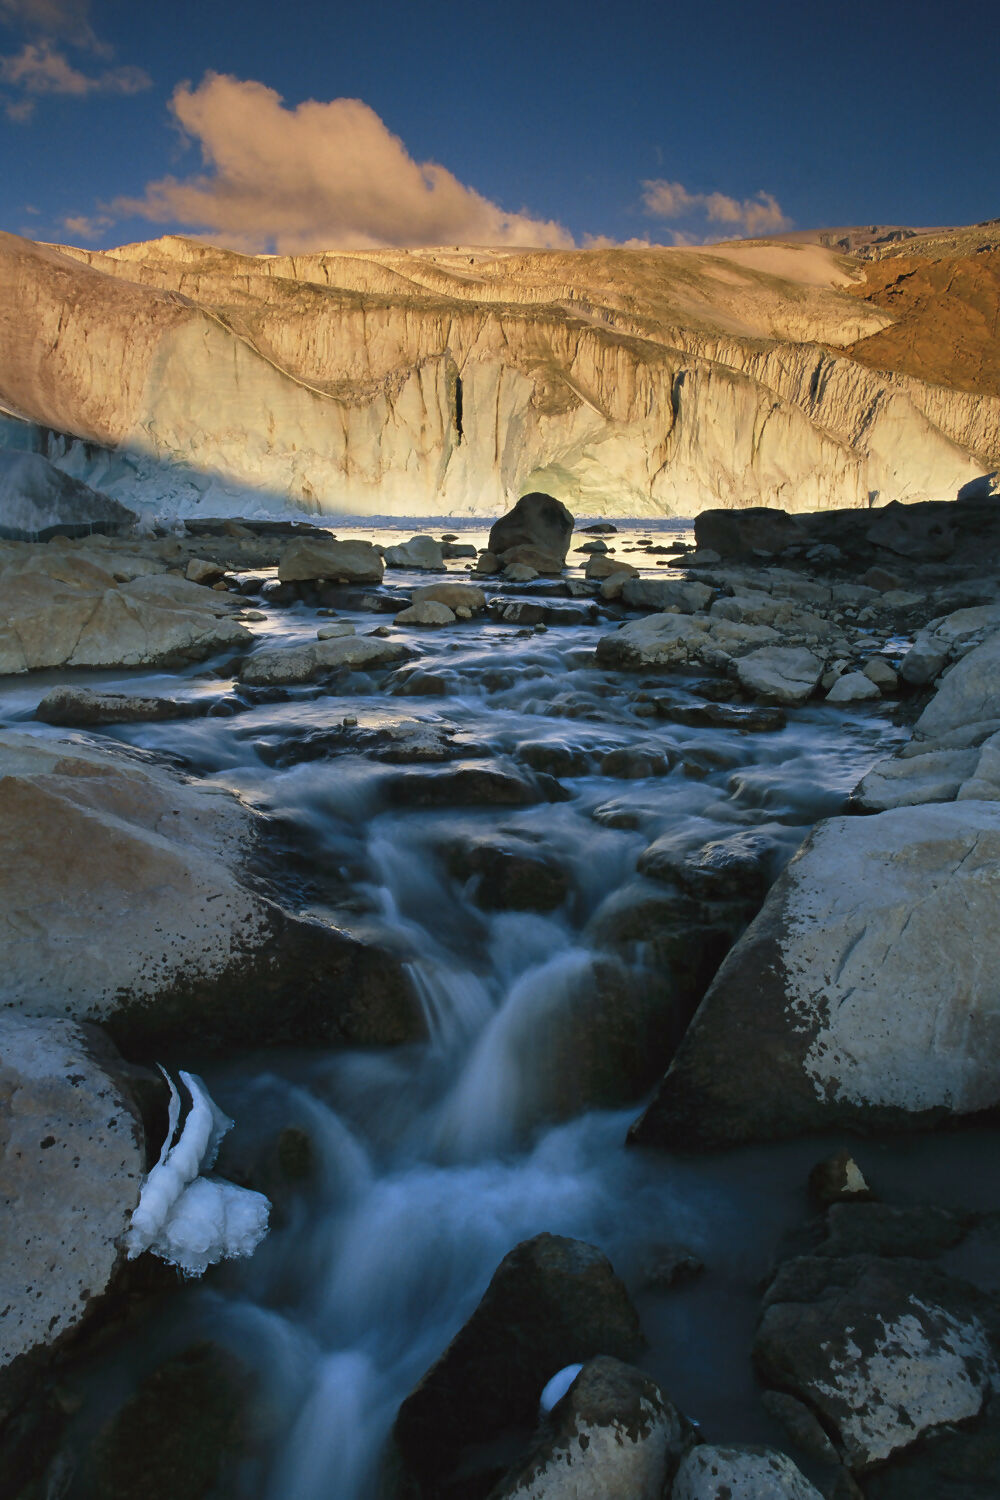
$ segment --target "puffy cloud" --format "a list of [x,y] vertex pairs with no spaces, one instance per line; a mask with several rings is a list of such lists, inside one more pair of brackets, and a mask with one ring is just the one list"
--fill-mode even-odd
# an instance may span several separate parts
[[81,215],[68,215],[63,220],[63,226],[75,239],[90,240],[95,240],[101,237],[106,229],[114,222],[112,218],[105,214],[99,213],[93,216]]
[[790,227],[792,221],[786,217],[773,195],[762,191],[750,198],[741,200],[716,192],[708,194],[692,193],[680,183],[654,179],[643,182],[642,204],[649,215],[666,221],[702,215],[710,222],[741,230],[748,236],[759,236],[777,233]]
[[415,161],[374,110],[360,100],[307,101],[294,108],[286,107],[280,94],[261,83],[209,72],[198,86],[178,85],[170,106],[182,129],[200,144],[205,172],[185,179],[166,177],[148,185],[143,199],[117,201],[115,209],[161,223],[186,225],[236,248],[252,251],[273,249],[283,253],[330,249],[449,244],[572,247],[573,237],[558,223],[504,210],[436,163]]
[[54,94],[82,97],[94,93],[134,94],[151,86],[151,78],[141,69],[131,66],[108,69],[97,75],[88,75],[75,67],[47,41],[27,43],[17,55],[0,56],[0,81],[29,95]]

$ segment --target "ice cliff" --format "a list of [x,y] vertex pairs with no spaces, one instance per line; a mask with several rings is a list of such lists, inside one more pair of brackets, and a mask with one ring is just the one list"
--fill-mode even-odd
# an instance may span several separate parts
[[332,514],[496,513],[522,490],[546,489],[580,512],[687,516],[716,505],[773,504],[792,511],[952,496],[960,485],[1000,462],[1000,398],[873,370],[840,351],[886,329],[893,315],[857,295],[858,265],[822,246],[747,244],[696,250],[503,252],[481,250],[375,251],[292,257],[248,257],[173,237],[103,253],[52,247],[0,234],[0,407],[32,426],[4,423],[0,443],[43,451],[63,468],[128,504],[172,490],[184,506],[213,487],[251,489],[267,500]]

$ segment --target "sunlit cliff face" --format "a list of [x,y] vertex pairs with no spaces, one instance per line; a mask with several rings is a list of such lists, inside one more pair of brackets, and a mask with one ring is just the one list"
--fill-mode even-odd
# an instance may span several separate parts
[[248,257],[174,237],[103,253],[45,247],[7,235],[0,242],[0,333],[9,356],[0,379],[0,400],[18,415],[61,432],[318,511],[393,514],[494,513],[522,491],[543,488],[582,513],[690,515],[713,505],[770,504],[793,510],[954,496],[957,487],[994,464],[1000,451],[1000,399],[861,364],[867,343],[892,324],[894,314],[865,300],[859,264],[818,245],[761,242],[682,250],[391,250]]

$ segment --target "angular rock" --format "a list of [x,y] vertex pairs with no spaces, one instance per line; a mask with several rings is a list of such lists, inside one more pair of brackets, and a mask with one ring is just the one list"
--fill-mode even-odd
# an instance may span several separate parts
[[456,614],[447,604],[431,600],[426,600],[414,604],[400,612],[395,618],[398,625],[437,627],[456,623]]
[[669,613],[657,613],[631,622],[612,634],[600,638],[597,645],[597,654],[600,664],[633,669],[646,666],[666,666],[683,664],[696,655],[706,642],[708,619]]
[[547,1381],[565,1366],[604,1354],[628,1362],[644,1343],[635,1310],[607,1258],[595,1246],[546,1233],[521,1243],[504,1258],[472,1316],[401,1406],[394,1427],[395,1440],[407,1468],[420,1479],[439,1476],[454,1468],[463,1447],[490,1441],[512,1427],[533,1427],[540,1394]]
[[304,646],[259,650],[246,659],[240,671],[240,681],[249,685],[286,685],[311,681],[325,674],[341,670],[372,670],[407,656],[409,650],[402,642],[352,635],[314,642]]
[[34,717],[51,725],[68,727],[94,724],[127,723],[151,721],[158,722],[192,716],[199,710],[194,703],[175,699],[100,692],[89,689],[64,686],[52,689],[40,702]]
[[777,703],[790,705],[804,702],[816,688],[824,667],[823,660],[807,649],[799,647],[772,647],[768,646],[752,652],[737,661],[736,672],[744,688],[758,696]]
[[712,549],[722,557],[751,557],[762,552],[770,554],[780,553],[788,547],[800,544],[807,538],[801,518],[770,507],[748,507],[739,509],[716,509],[703,511],[695,519],[695,541],[698,549]]
[[970,651],[947,673],[914,727],[914,735],[918,738],[938,738],[968,724],[1000,718],[1000,631],[996,631],[981,644]]
[[865,818],[836,818],[818,825],[769,894],[761,912],[724,962],[651,1105],[631,1134],[634,1141],[707,1147],[831,1128],[907,1128],[1000,1105],[1000,1009],[992,976],[1000,966],[1000,951],[995,953],[995,886],[1000,877],[1000,807],[992,802],[967,801],[894,810]]
[[0,675],[54,667],[176,666],[226,650],[242,650],[254,640],[249,630],[227,616],[236,605],[227,597],[179,578],[153,573],[117,584],[111,572],[103,572],[82,558],[54,554],[38,559],[26,558],[0,571],[3,617],[0,621]]
[[826,695],[826,701],[836,705],[880,699],[881,694],[879,687],[864,671],[845,672],[838,678]]
[[114,1051],[95,1028],[82,1027],[66,1019],[31,1017],[0,1012],[0,1193],[7,1227],[0,1239],[0,1304],[4,1334],[0,1343],[0,1407],[6,1406],[5,1395],[24,1379],[27,1361],[50,1350],[92,1310],[110,1285],[122,1258],[121,1240],[137,1202],[146,1165],[144,1134],[135,1106],[116,1074]]
[[449,872],[460,881],[475,881],[474,901],[485,910],[551,911],[562,904],[568,893],[570,883],[565,870],[552,859],[539,854],[533,846],[509,840],[502,843],[486,838],[469,842],[461,842],[452,846],[446,855]]
[[622,574],[627,578],[634,578],[638,576],[638,570],[616,558],[598,554],[589,557],[585,569],[585,577],[590,580],[601,580]]
[[421,535],[411,538],[408,542],[386,547],[384,554],[385,565],[406,569],[437,571],[443,569],[444,561],[442,545],[429,536]]
[[953,800],[966,780],[974,775],[980,758],[978,749],[932,751],[905,757],[887,757],[877,762],[861,781],[853,794],[853,800],[860,809],[880,812],[895,808]]
[[665,1485],[692,1438],[691,1426],[666,1398],[653,1380],[638,1370],[611,1357],[603,1356],[588,1361],[541,1429],[528,1455],[495,1487],[490,1500],[610,1500],[661,1500]]
[[412,590],[411,598],[414,605],[429,601],[440,603],[453,610],[465,608],[474,613],[486,608],[486,597],[482,590],[470,584],[445,583],[420,586]]
[[803,1257],[783,1264],[765,1297],[765,1309],[754,1345],[754,1362],[763,1382],[795,1395],[817,1413],[852,1469],[861,1471],[914,1444],[923,1434],[945,1424],[970,1420],[980,1414],[1000,1379],[988,1326],[987,1301],[974,1289],[917,1260],[885,1260],[861,1255],[844,1258]]
[[751,903],[751,909],[759,903],[771,882],[776,851],[773,841],[763,834],[741,831],[693,848],[690,839],[667,833],[653,842],[639,858],[637,867],[641,873],[662,880],[676,881],[682,889],[703,900],[736,899]]
[[680,613],[693,614],[706,609],[714,591],[706,585],[695,581],[667,579],[645,579],[637,577],[629,577],[624,584],[621,596],[626,604],[632,607],[664,612],[675,610]]
[[512,509],[494,523],[489,535],[488,552],[500,557],[512,549],[524,546],[536,549],[556,560],[561,567],[565,562],[574,526],[574,517],[561,502],[542,492],[532,492],[521,497]]
[[383,577],[384,567],[382,559],[371,543],[362,540],[338,541],[329,536],[323,534],[293,539],[284,550],[279,561],[278,576],[280,582],[307,582],[319,579],[343,583],[380,583]]
[[787,1455],[768,1447],[705,1444],[692,1448],[680,1463],[671,1492],[672,1500],[822,1500],[822,1494],[806,1478]]
[[7,854],[0,869],[0,944],[5,958],[0,983],[0,1010],[101,1021],[127,1054],[183,1044],[194,1047],[317,1040],[389,1044],[425,1034],[419,1005],[399,961],[324,924],[296,917],[242,884],[243,865],[260,828],[253,816],[230,795],[186,781],[147,758],[74,742],[6,733],[0,736],[0,839]]

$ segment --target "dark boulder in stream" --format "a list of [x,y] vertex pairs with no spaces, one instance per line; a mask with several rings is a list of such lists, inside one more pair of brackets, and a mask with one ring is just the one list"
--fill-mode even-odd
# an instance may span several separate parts
[[549,566],[543,571],[560,571],[565,563],[574,525],[573,515],[560,501],[542,492],[532,492],[521,497],[512,509],[494,523],[489,536],[488,551],[504,562],[519,561],[519,557],[507,558],[506,554],[515,549],[533,549]]
[[395,1441],[405,1467],[421,1482],[431,1484],[456,1467],[463,1450],[496,1439],[511,1429],[533,1429],[542,1390],[551,1377],[566,1366],[604,1353],[628,1362],[644,1344],[638,1318],[625,1289],[606,1257],[591,1244],[543,1233],[516,1246],[501,1262],[476,1310],[400,1408],[394,1428]]

